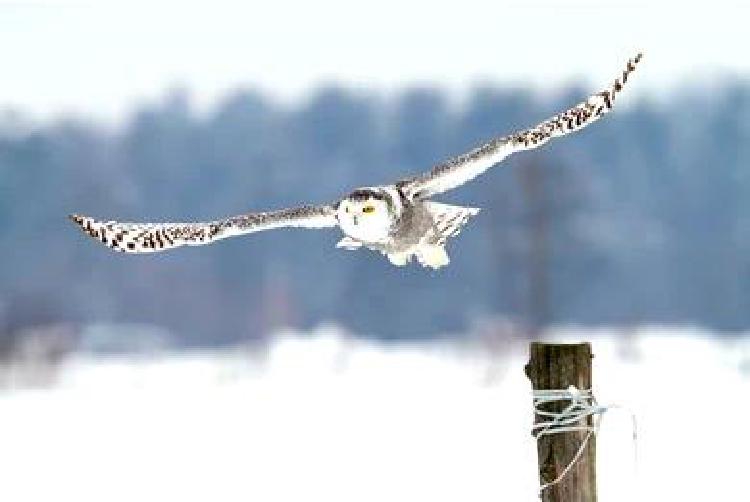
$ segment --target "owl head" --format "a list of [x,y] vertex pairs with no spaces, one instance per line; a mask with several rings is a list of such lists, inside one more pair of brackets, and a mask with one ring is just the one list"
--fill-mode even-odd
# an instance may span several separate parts
[[343,232],[350,237],[366,242],[377,242],[385,240],[389,237],[394,220],[399,216],[395,214],[396,210],[388,192],[364,188],[356,190],[340,201],[337,211],[339,224]]

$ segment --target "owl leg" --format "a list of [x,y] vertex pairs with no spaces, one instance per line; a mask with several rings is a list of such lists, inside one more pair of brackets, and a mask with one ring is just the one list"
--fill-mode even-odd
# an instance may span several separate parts
[[405,252],[401,253],[387,253],[386,255],[391,263],[396,266],[404,266],[410,261],[411,253]]
[[349,250],[354,250],[359,249],[362,245],[362,243],[347,236],[341,239],[336,245],[337,248],[341,248]]
[[429,267],[434,269],[438,269],[449,264],[450,263],[450,259],[443,245],[423,244],[417,251],[416,255],[419,262],[421,264],[425,267]]

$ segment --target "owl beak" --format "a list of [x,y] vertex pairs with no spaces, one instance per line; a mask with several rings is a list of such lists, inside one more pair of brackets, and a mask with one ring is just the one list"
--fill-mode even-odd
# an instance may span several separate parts
[[358,225],[358,216],[356,215],[354,216],[353,217],[353,221],[354,225]]

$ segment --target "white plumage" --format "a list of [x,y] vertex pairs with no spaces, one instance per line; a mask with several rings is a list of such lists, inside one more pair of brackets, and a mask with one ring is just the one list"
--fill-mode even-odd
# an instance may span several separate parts
[[451,190],[475,178],[513,153],[539,147],[551,139],[580,129],[597,120],[611,109],[617,96],[643,56],[639,54],[627,62],[626,68],[611,86],[573,107],[535,126],[510,135],[494,139],[475,149],[436,166],[426,173],[401,180],[391,185],[359,188],[335,203],[247,214],[210,222],[194,223],[134,223],[102,222],[86,216],[71,215],[71,219],[89,235],[115,250],[133,253],[148,253],[186,245],[202,245],[227,237],[284,227],[321,228],[338,226],[346,234],[336,247],[353,250],[363,247],[382,252],[396,266],[406,265],[414,256],[424,267],[439,268],[450,263],[445,248],[446,241],[457,234],[478,209],[449,205],[427,200],[432,196]]

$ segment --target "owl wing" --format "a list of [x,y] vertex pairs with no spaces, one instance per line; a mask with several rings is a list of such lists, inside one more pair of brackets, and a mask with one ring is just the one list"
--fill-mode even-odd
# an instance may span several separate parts
[[635,58],[629,59],[620,79],[615,79],[611,87],[591,96],[585,101],[535,126],[507,136],[494,139],[479,147],[436,166],[428,172],[395,183],[408,198],[426,198],[455,188],[473,179],[504,159],[510,154],[520,151],[533,149],[547,143],[550,139],[576,131],[592,123],[608,112],[612,107],[616,97],[643,56],[639,53]]
[[264,212],[250,213],[212,222],[180,223],[121,223],[114,221],[102,222],[89,217],[78,215],[70,215],[70,219],[75,223],[88,235],[115,250],[132,253],[149,253],[186,245],[199,245],[206,244],[225,238],[244,234],[285,227],[320,228],[338,226],[334,205],[308,206]]

